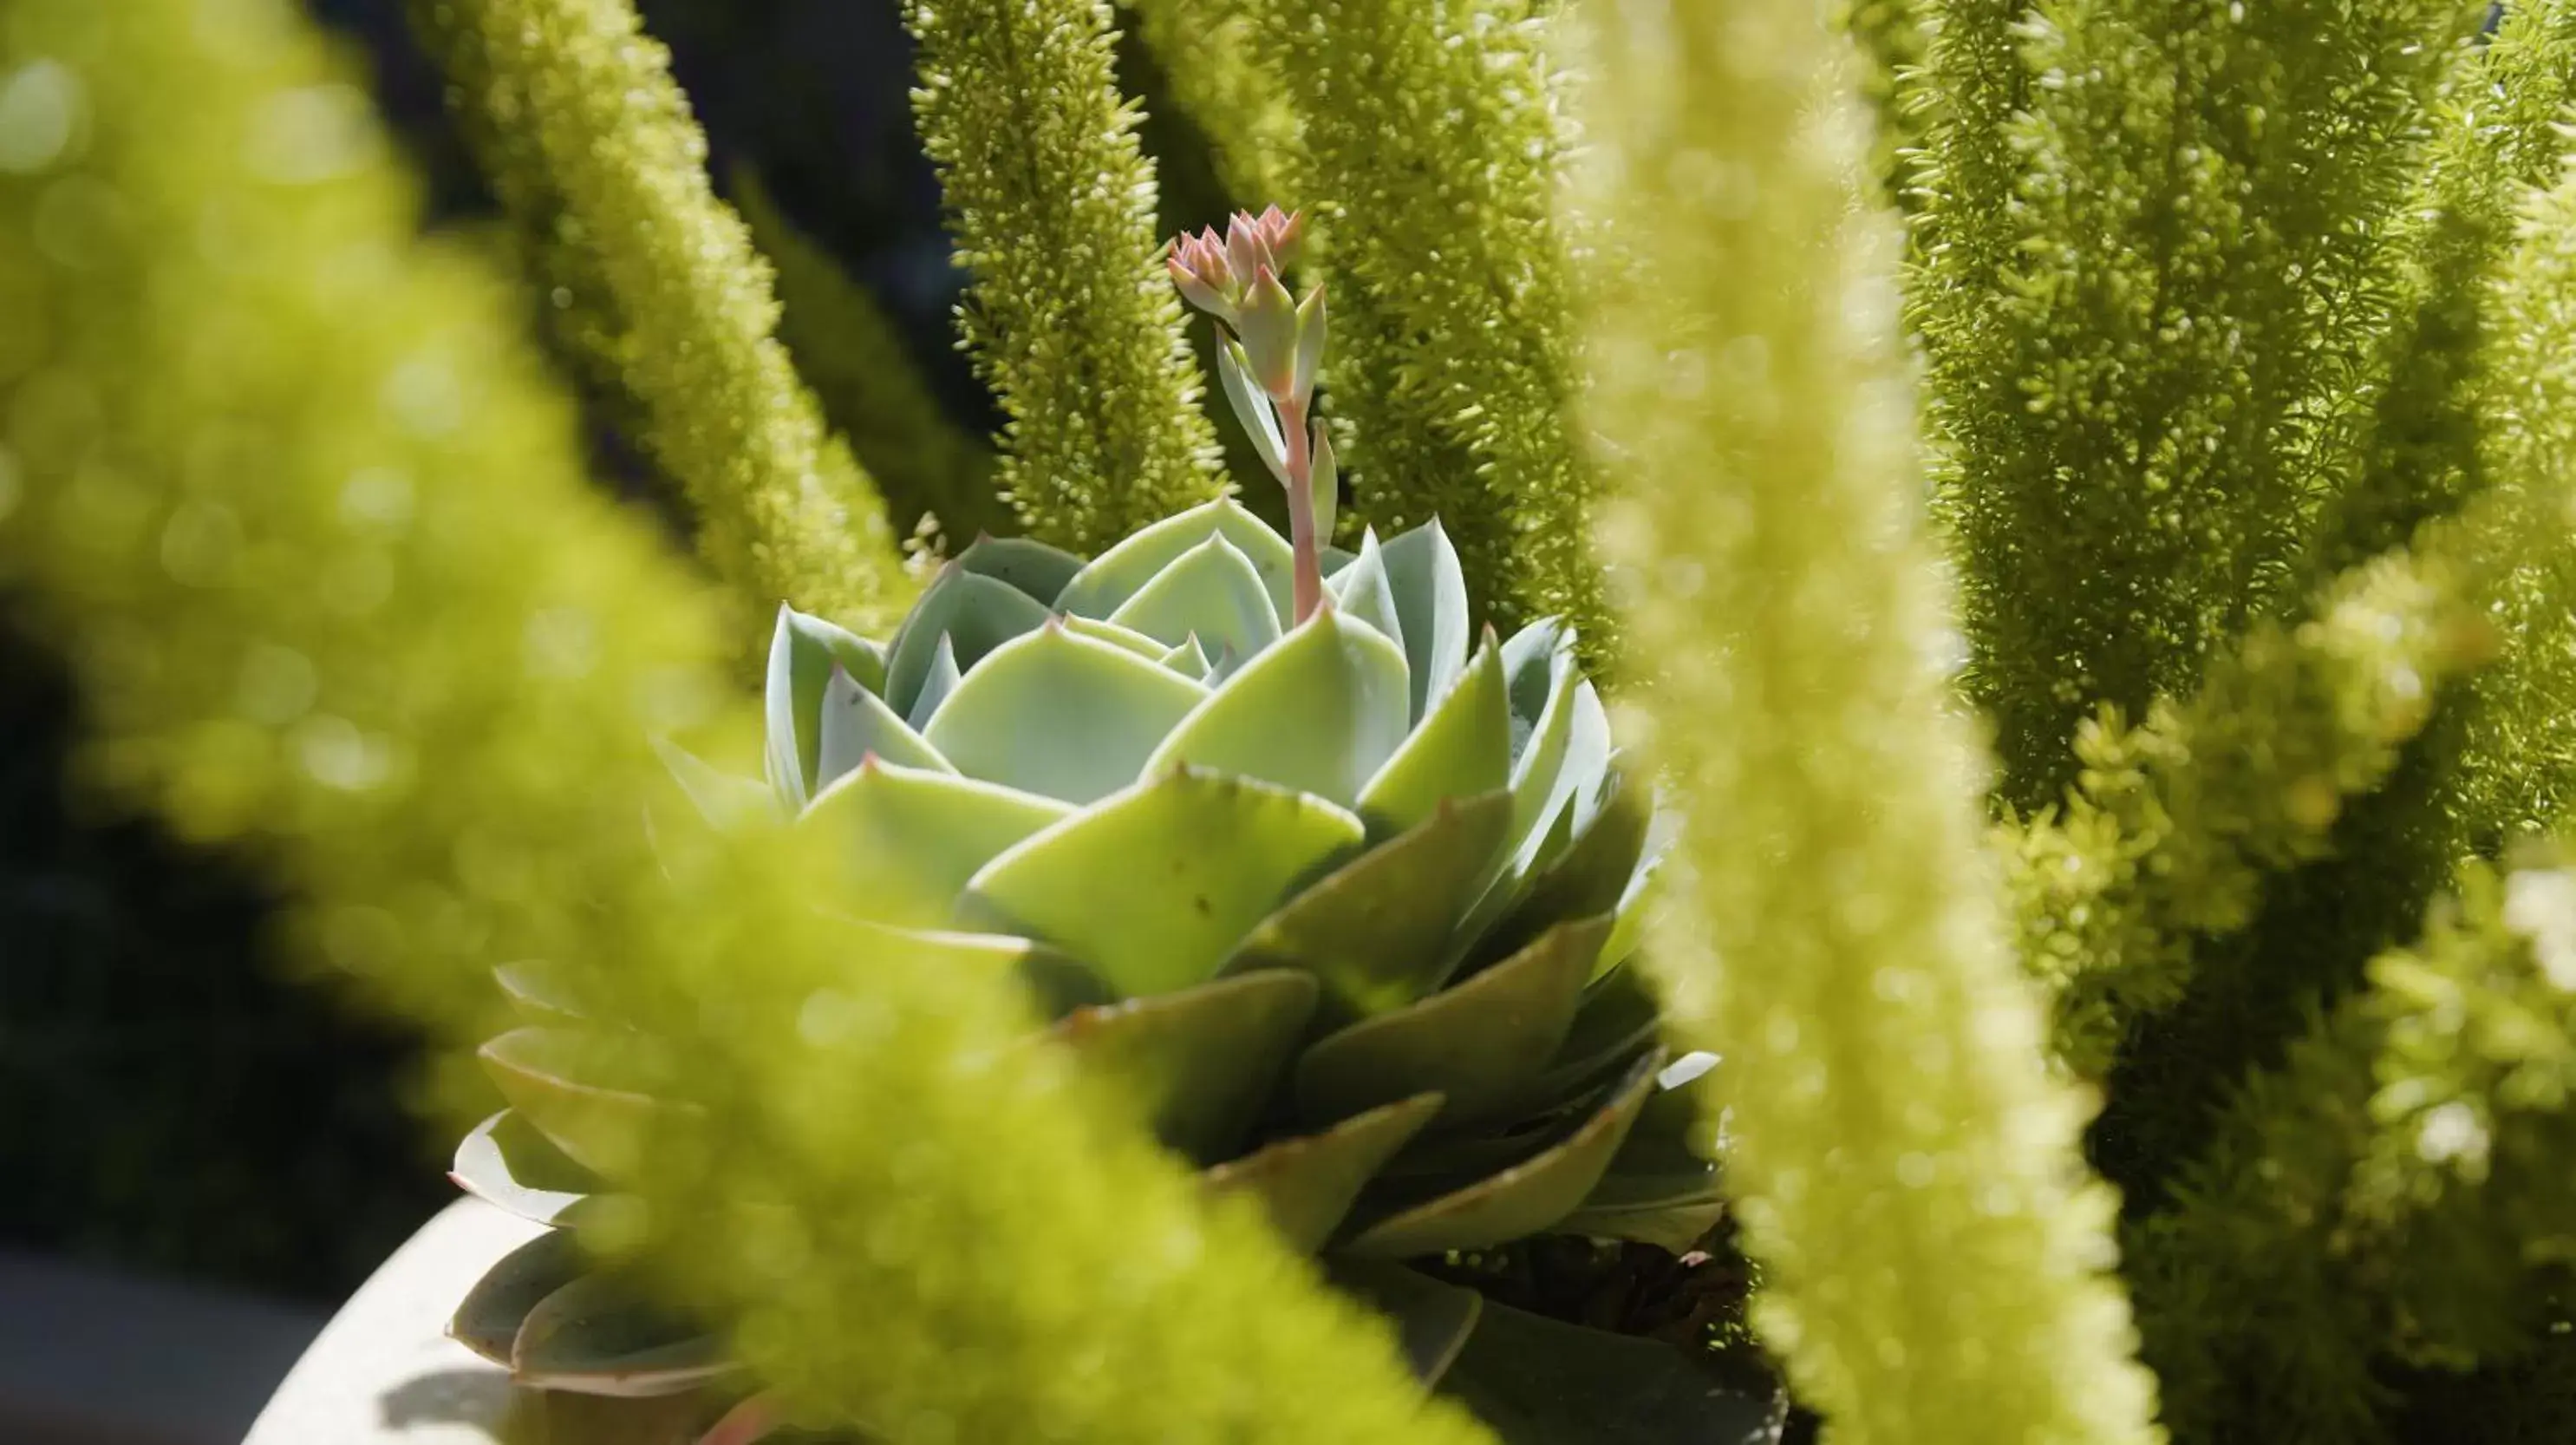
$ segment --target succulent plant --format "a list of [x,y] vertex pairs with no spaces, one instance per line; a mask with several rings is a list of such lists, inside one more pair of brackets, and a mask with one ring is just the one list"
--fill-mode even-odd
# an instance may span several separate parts
[[[1030,540],[981,538],[943,568],[884,646],[782,607],[768,660],[766,787],[674,753],[675,771],[711,821],[769,811],[836,838],[852,865],[830,908],[880,945],[944,952],[1022,977],[1047,1034],[1123,1082],[1163,1143],[1201,1168],[1208,1188],[1254,1196],[1292,1247],[1322,1253],[1334,1278],[1397,1316],[1417,1372],[1437,1381],[1481,1330],[1500,1340],[1504,1395],[1585,1348],[1400,1263],[1560,1233],[1689,1250],[1721,1213],[1712,1169],[1683,1145],[1700,1058],[1671,1061],[1657,1038],[1657,1007],[1632,964],[1660,832],[1649,785],[1620,764],[1602,701],[1576,665],[1571,629],[1543,619],[1505,639],[1475,626],[1458,560],[1437,521],[1349,553],[1326,548],[1329,454],[1300,444],[1322,330],[1320,295],[1289,307],[1253,224],[1230,282],[1213,241],[1189,252],[1211,270],[1189,289],[1223,299],[1252,337],[1250,362],[1227,368],[1236,408],[1277,407],[1255,430],[1302,517],[1287,539],[1231,498],[1148,525],[1089,562]],[[619,1395],[691,1391],[726,1374],[721,1344],[689,1326],[659,1324],[588,1263],[564,1230],[504,1258],[457,1312],[454,1334],[538,1388]],[[536,980],[504,972],[531,1025],[490,1041],[482,1056],[511,1106],[463,1142],[454,1173],[465,1189],[544,1223],[575,1224],[619,1163],[594,1126],[618,1103],[580,1074],[577,1025]],[[1602,1337],[1670,1365],[1681,1357],[1662,1344]],[[1548,1409],[1487,1394],[1488,1418]]]

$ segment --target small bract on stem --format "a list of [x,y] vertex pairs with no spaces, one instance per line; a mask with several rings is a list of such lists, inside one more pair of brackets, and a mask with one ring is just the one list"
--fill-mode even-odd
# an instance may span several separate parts
[[1326,339],[1326,306],[1321,285],[1294,301],[1279,274],[1296,259],[1303,237],[1303,217],[1272,207],[1257,215],[1238,211],[1222,237],[1212,228],[1176,238],[1167,264],[1184,299],[1215,317],[1224,331],[1218,353],[1223,391],[1266,465],[1286,491],[1294,557],[1294,621],[1304,623],[1324,602],[1320,551],[1333,523],[1339,477],[1321,421],[1312,415],[1312,398]]

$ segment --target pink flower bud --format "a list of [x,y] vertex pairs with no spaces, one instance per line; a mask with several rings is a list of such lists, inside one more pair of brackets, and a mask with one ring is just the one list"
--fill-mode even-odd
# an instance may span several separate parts
[[1226,251],[1212,230],[1205,230],[1195,237],[1184,235],[1176,239],[1167,258],[1168,271],[1187,302],[1222,319],[1228,326],[1239,326],[1239,305],[1242,297],[1243,283],[1230,264]]
[[1248,282],[1263,269],[1276,269],[1267,240],[1257,219],[1246,213],[1239,212],[1231,219],[1225,241],[1225,254],[1234,273]]

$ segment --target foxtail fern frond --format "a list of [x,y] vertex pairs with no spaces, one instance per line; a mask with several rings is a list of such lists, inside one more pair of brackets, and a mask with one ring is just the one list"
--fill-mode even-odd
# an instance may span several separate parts
[[1659,585],[1636,604],[1631,627],[1640,654],[1665,660],[1640,737],[1667,768],[1691,824],[1678,847],[1688,875],[1652,949],[1676,1036],[1719,1054],[1727,1184],[1764,1282],[1755,1321],[1838,1441],[1938,1445],[1976,1441],[2150,1441],[2151,1380],[2128,1358],[2132,1329],[2110,1269],[2112,1198],[2086,1175],[2075,1145],[2086,1105],[2046,1068],[2040,1002],[2014,969],[1983,850],[1975,744],[1936,665],[1946,608],[1923,537],[1891,283],[1894,247],[1854,205],[1857,102],[1816,93],[1838,47],[1813,7],[1739,0],[1699,6],[1596,6],[1602,40],[1585,120],[1607,179],[1600,204],[1637,251],[1638,273],[1605,277],[1596,342],[1598,428],[1635,488],[1605,519],[1605,545]]
[[2189,984],[2196,940],[2235,933],[2252,922],[2266,874],[2321,857],[2347,800],[2379,787],[2430,715],[2440,689],[2486,655],[2473,609],[2454,570],[2436,557],[2389,556],[2351,572],[2318,604],[2314,619],[2294,627],[2265,622],[2218,660],[2187,703],[2158,698],[2142,727],[2126,727],[2115,714],[2086,723],[2075,746],[2084,768],[2061,808],[1997,826],[2024,964],[2058,992],[2058,1052],[2079,1074],[2099,1079],[2137,1017],[2173,1005]]
[[[2028,101],[2032,75],[2022,56],[2024,0],[1929,0],[1920,98],[1927,111],[1924,153],[1916,160],[1919,185],[1913,220],[1918,253],[1927,259],[1908,280],[1911,307],[1953,330],[1969,327],[1981,309],[1994,305],[2018,235],[2014,207],[2022,162],[2014,150],[2012,127]],[[1970,409],[1952,427],[2003,419]]]
[[[2325,387],[2367,369],[2381,255],[2372,222],[2402,198],[2411,140],[2471,8],[2455,0],[2400,0],[2360,8],[2335,0],[2057,0],[2039,7],[2025,55],[2040,76],[2012,133],[2023,163],[1999,302],[1983,306],[1984,277],[1935,283],[1918,317],[1946,409],[1939,413],[1943,502],[1958,535],[1972,652],[1971,693],[1995,715],[2009,800],[2044,803],[2069,776],[2072,723],[2099,702],[2137,716],[2158,691],[2187,691],[2209,653],[2280,598],[2331,457],[2319,455]],[[1979,25],[1980,48],[1935,45],[1936,64],[1988,59],[1992,26]],[[1980,239],[1930,263],[1981,268],[1997,254]],[[1990,157],[1942,156],[1939,174],[1985,178]]]
[[892,520],[907,528],[927,513],[935,516],[944,535],[964,546],[980,533],[1007,531],[1008,511],[994,491],[992,453],[986,444],[950,420],[913,363],[894,321],[825,249],[798,229],[778,208],[756,176],[745,169],[732,177],[735,199],[757,245],[774,267],[782,308],[779,336],[818,395],[826,415],[880,483]]
[[819,409],[772,333],[779,308],[741,222],[714,196],[705,170],[706,143],[669,71],[667,52],[644,35],[629,0],[417,0],[426,31],[450,68],[454,101],[471,114],[467,132],[481,137],[497,191],[524,222],[548,229],[537,242],[583,283],[576,292],[605,305],[605,327],[590,343],[613,348],[615,371],[639,404],[644,444],[659,466],[680,483],[696,513],[702,547],[716,571],[758,608],[784,599],[864,626],[891,623],[910,590],[880,497],[841,441],[826,434]]
[[1900,206],[1910,206],[1919,196],[1906,179],[1912,163],[1909,154],[1918,150],[1926,115],[1920,73],[1928,41],[1923,0],[1834,0],[1830,14],[1837,28],[1850,35],[1861,63],[1860,86],[1876,121],[1870,169],[1883,179],[1884,198]]
[[11,462],[0,576],[66,651],[86,691],[96,774],[201,839],[244,839],[297,885],[301,942],[456,1028],[475,1023],[494,962],[543,956],[666,1040],[702,1112],[656,1110],[632,1184],[647,1199],[648,1262],[736,1328],[741,1357],[803,1414],[967,1441],[1054,1439],[1471,1445],[1482,1432],[1420,1396],[1381,1324],[1323,1294],[1250,1207],[1207,1208],[1200,1189],[1070,1057],[1031,1045],[1013,982],[852,935],[815,906],[846,866],[823,833],[643,831],[637,809],[664,782],[646,735],[700,717],[745,742],[756,725],[725,693],[711,600],[582,481],[571,414],[506,327],[507,293],[458,255],[416,243],[417,214],[360,97],[285,5],[209,7],[191,0],[17,0],[0,35],[12,136],[0,184],[0,288],[23,323],[0,361],[0,442]]
[[2365,1138],[2377,1026],[2356,998],[2293,1043],[2283,1064],[2248,1078],[2217,1127],[2209,1150],[2187,1170],[2173,1209],[2131,1227],[2124,1242],[2146,1358],[2162,1386],[2164,1425],[2177,1440],[2247,1439],[2294,1445],[2363,1445],[2382,1436],[2378,1413],[2388,1394],[2370,1371],[2385,1321],[2367,1312],[2333,1249],[2344,1193]]
[[2371,1136],[2351,1192],[2355,1227],[2384,1248],[2393,1309],[2391,1347],[2409,1357],[2456,1365],[2505,1356],[2534,1341],[2544,1272],[2562,1264],[2576,1228],[2576,1200],[2565,1187],[2566,1163],[2576,1155],[2576,872],[2562,866],[2525,866],[2502,877],[2480,865],[2466,871],[2457,903],[2438,910],[2419,945],[2380,956],[2370,967],[2382,1036],[2372,1074]]
[[2556,188],[2523,216],[2522,237],[2490,302],[2488,380],[2479,395],[2486,440],[2479,459],[2498,501],[2481,538],[2507,564],[2494,567],[2487,603],[2506,644],[2498,664],[2480,677],[2467,712],[2455,805],[2477,841],[2490,848],[2515,835],[2549,830],[2576,793],[2576,577],[2576,548],[2570,548],[2570,488],[2576,481],[2576,364],[2569,359],[2576,335],[2568,314],[2576,301],[2576,192],[2561,178],[2564,108],[2576,83],[2576,6],[2553,0],[2517,10],[2498,42],[2500,164],[2515,179],[2544,181]]
[[1294,193],[1317,207],[1328,258],[1334,357],[1328,380],[1345,474],[1355,474],[1356,512],[1384,534],[1437,514],[1458,548],[1471,584],[1504,624],[1551,612],[1570,619],[1596,657],[1607,656],[1611,627],[1589,541],[1593,474],[1568,419],[1576,391],[1566,251],[1554,213],[1562,151],[1542,6],[1512,0],[1258,0],[1262,53],[1301,119],[1303,140],[1292,175]]
[[[2247,1438],[2341,1443],[2378,1438],[2376,1358],[2391,1351],[2454,1363],[2509,1347],[2532,1302],[2520,1283],[2576,1226],[2564,1213],[2563,1159],[2576,1143],[2558,1070],[2575,1020],[2565,979],[2576,978],[2576,883],[2559,871],[2523,874],[2502,889],[2472,868],[2458,903],[2436,911],[2419,946],[2383,956],[2370,970],[2374,988],[2346,995],[2288,1051],[2284,1064],[2250,1078],[2176,1192],[2173,1210],[2140,1226],[2132,1249],[2149,1354],[2166,1386],[2168,1423],[2185,1439],[2220,1425]],[[2561,184],[2530,215],[2496,297],[2492,378],[2486,388],[2488,492],[2446,529],[2443,546],[2478,571],[2477,612],[2503,635],[2503,658],[2476,681],[2466,731],[2473,817],[2507,805],[2552,812],[2572,775],[2567,706],[2576,703],[2576,668],[2566,648],[2571,576],[2568,521],[2576,496],[2576,184]]]
[[2438,902],[2419,942],[2374,960],[2369,990],[2347,998],[2291,1046],[2285,1064],[2249,1079],[2218,1126],[2214,1147],[2189,1171],[2176,1208],[2139,1226],[2133,1246],[2148,1353],[2166,1387],[2166,1422],[2179,1439],[2246,1438],[2306,1445],[2357,1445],[2389,1435],[2379,1368],[2392,1360],[2457,1369],[2514,1359],[2541,1344],[2546,1294],[2576,1222],[2563,1177],[2576,1132],[2576,875],[2561,868],[2532,868],[2503,877],[2476,864],[2463,871],[2458,898]]
[[1237,205],[1257,210],[1272,203],[1290,209],[1300,204],[1288,176],[1299,143],[1300,125],[1279,84],[1255,61],[1253,0],[1126,0],[1142,37],[1161,64],[1171,96],[1209,140],[1219,178]]
[[2329,503],[2311,542],[2307,573],[2319,577],[2406,541],[2420,523],[2455,510],[2484,486],[2477,417],[2494,272],[2511,248],[2516,210],[2529,189],[2554,183],[2564,149],[2559,127],[2576,87],[2576,7],[2560,0],[2514,5],[2493,43],[2465,52],[2454,64],[2416,198],[2398,219],[2405,305],[2389,343],[2393,358],[2370,420],[2360,478]]
[[1005,412],[1000,483],[1032,536],[1086,554],[1221,490],[1213,430],[1197,404],[1202,389],[1183,330],[1182,308],[1164,272],[1155,216],[1156,171],[1134,136],[1139,116],[1115,88],[1109,6],[1102,0],[909,0],[905,16],[920,46],[915,109],[926,148],[937,165],[959,257],[973,277],[960,316],[962,337]]

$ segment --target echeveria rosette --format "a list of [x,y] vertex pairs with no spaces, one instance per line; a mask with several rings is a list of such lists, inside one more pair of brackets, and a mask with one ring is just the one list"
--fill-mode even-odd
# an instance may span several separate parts
[[[1418,1373],[1455,1390],[1514,1441],[1705,1439],[1763,1421],[1763,1403],[1715,1388],[1670,1347],[1561,1326],[1402,1266],[1556,1232],[1690,1249],[1722,1212],[1712,1168],[1683,1145],[1696,1110],[1679,1088],[1706,1060],[1667,1061],[1655,1003],[1630,963],[1655,856],[1652,798],[1618,763],[1602,701],[1576,665],[1572,630],[1545,619],[1504,640],[1473,626],[1460,561],[1437,521],[1351,554],[1331,551],[1334,459],[1311,415],[1327,329],[1321,289],[1293,302],[1284,282],[1303,224],[1273,210],[1175,244],[1169,266],[1182,294],[1220,320],[1224,391],[1290,503],[1287,539],[1229,498],[1148,525],[1089,562],[1035,541],[981,539],[944,568],[884,645],[782,607],[769,656],[765,787],[671,751],[680,784],[714,826],[766,815],[826,835],[848,865],[844,888],[817,904],[851,921],[856,957],[879,951],[1016,974],[1049,1038],[1124,1083],[1161,1141],[1201,1169],[1208,1188],[1257,1200],[1287,1241],[1395,1317]],[[690,1107],[685,1091],[600,1071],[595,1025],[524,976],[504,974],[532,1021],[483,1051],[511,1107],[466,1141],[456,1171],[465,1187],[549,1224],[574,1224],[620,1167],[643,1110]],[[503,1260],[458,1311],[456,1334],[533,1384],[564,1391],[656,1396],[718,1386],[731,1366],[711,1333],[652,1317],[558,1232]],[[756,1397],[707,1438],[752,1439],[771,1423]]]
[[[1614,755],[1606,713],[1553,621],[1502,639],[1472,627],[1457,561],[1437,523],[1323,561],[1325,603],[1295,626],[1292,547],[1245,508],[1223,499],[1149,526],[1089,563],[1025,540],[981,540],[946,567],[885,646],[783,610],[770,659],[767,787],[674,756],[691,793],[718,823],[763,810],[839,836],[853,862],[845,892],[822,902],[858,932],[1022,976],[1050,1037],[1126,1077],[1162,1140],[1203,1168],[1209,1187],[1257,1196],[1288,1239],[1402,1317],[1421,1372],[1434,1379],[1486,1329],[1521,1370],[1529,1328],[1556,1329],[1394,1264],[1554,1232],[1690,1247],[1720,1212],[1712,1171],[1681,1145],[1691,1110],[1656,1036],[1656,1010],[1629,963],[1653,865],[1651,798]],[[583,1077],[580,1012],[509,974],[531,1022],[484,1050],[511,1108],[465,1142],[456,1170],[467,1189],[550,1224],[575,1223],[619,1165],[619,1135],[637,1111],[685,1102]],[[559,1234],[505,1259],[458,1313],[458,1336],[546,1388],[638,1394],[708,1385],[728,1368],[716,1342],[680,1325],[649,1327]]]

